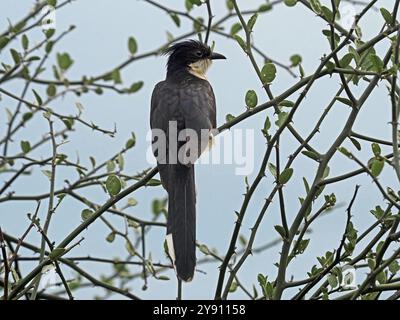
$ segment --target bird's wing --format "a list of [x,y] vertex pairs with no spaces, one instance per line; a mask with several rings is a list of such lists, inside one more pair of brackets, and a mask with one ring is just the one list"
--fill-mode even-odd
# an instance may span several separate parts
[[[210,143],[210,130],[216,128],[216,107],[214,94],[211,86],[206,80],[196,79],[180,89],[181,100],[180,98],[181,107],[186,129],[190,129],[187,136],[188,141],[185,146],[189,151],[190,155],[187,160],[191,163],[195,162],[209,145]],[[196,139],[194,139],[190,133],[194,131]]]
[[185,120],[186,128],[190,128],[195,130],[202,129],[211,129],[216,128],[216,108],[215,97],[211,86],[208,81],[200,79],[195,79],[181,89],[181,107]]

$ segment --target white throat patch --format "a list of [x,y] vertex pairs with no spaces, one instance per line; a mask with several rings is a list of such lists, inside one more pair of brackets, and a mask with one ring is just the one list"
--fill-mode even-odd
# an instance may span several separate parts
[[188,69],[189,73],[199,78],[206,80],[206,73],[208,69],[211,65],[212,64],[212,60],[208,59],[202,59],[193,63],[189,64]]

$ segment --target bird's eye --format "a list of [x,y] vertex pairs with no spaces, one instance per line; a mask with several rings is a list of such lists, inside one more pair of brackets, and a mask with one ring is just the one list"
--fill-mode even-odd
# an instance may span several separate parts
[[201,57],[202,56],[202,52],[199,50],[195,52],[195,54],[196,56]]

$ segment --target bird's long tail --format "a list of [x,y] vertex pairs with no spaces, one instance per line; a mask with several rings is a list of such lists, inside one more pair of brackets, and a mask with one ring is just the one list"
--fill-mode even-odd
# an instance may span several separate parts
[[173,263],[176,272],[179,278],[184,281],[191,281],[193,277],[196,263],[195,249],[196,229],[196,200],[194,174],[194,165],[187,166],[178,164],[170,166],[170,172],[168,215],[167,224],[167,238],[168,252]]

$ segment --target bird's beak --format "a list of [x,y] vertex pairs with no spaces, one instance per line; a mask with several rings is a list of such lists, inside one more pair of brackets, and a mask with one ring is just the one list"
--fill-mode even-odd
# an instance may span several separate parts
[[223,55],[215,52],[213,52],[210,57],[211,60],[221,59],[225,59],[227,58]]

